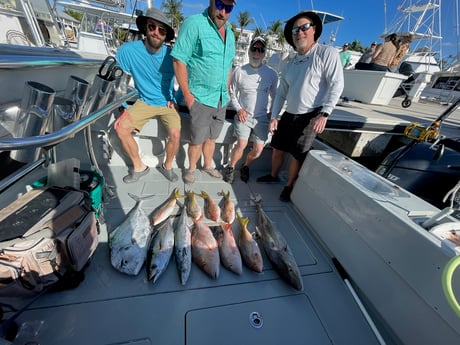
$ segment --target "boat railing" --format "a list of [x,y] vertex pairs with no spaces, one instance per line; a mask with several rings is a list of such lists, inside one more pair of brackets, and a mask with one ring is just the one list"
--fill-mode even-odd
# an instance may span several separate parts
[[[129,101],[137,96],[137,91],[133,89],[128,91],[125,95],[119,97],[115,100],[96,110],[74,122],[52,133],[36,136],[20,138],[14,138],[0,139],[0,151],[11,151],[23,149],[44,147],[50,148],[74,136],[78,133],[89,128],[93,123],[110,114],[121,106],[125,102]],[[0,192],[7,188],[29,173],[45,163],[47,160],[40,156],[38,159],[25,165],[0,182]]]

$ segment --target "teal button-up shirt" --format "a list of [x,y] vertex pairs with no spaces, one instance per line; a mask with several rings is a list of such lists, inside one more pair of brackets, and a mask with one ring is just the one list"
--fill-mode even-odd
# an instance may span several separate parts
[[215,24],[208,15],[208,8],[203,13],[191,16],[186,19],[181,26],[178,38],[173,48],[171,55],[182,62],[187,66],[189,88],[197,101],[205,105],[217,108],[219,100],[222,100],[222,105],[226,105],[230,100],[228,92],[228,78],[232,65],[235,54],[235,38],[230,25],[225,25],[226,35],[226,40],[224,42]]

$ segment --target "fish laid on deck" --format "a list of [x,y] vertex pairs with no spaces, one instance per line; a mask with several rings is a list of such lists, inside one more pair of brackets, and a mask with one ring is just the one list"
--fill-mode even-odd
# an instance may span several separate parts
[[213,279],[217,279],[219,275],[220,263],[219,251],[217,242],[209,226],[205,223],[201,220],[194,222],[194,226],[192,230],[192,260],[207,274]]
[[215,200],[210,197],[209,194],[204,191],[201,191],[201,194],[197,194],[200,196],[204,199],[205,202],[204,207],[204,211],[205,217],[217,223],[220,219],[221,212],[220,208]]
[[180,196],[179,191],[176,187],[173,192],[166,202],[157,210],[155,212],[152,218],[152,222],[154,226],[161,223],[162,222],[168,218],[172,213],[176,205],[176,201]]
[[222,219],[225,223],[232,224],[235,218],[235,205],[231,198],[230,197],[230,190],[226,193],[223,191],[218,194],[224,197],[224,198],[221,215]]
[[152,239],[149,248],[147,258],[147,276],[149,280],[153,280],[154,284],[158,280],[159,276],[166,270],[170,261],[174,247],[174,231],[171,218],[158,225],[158,230]]
[[178,219],[175,224],[174,229],[174,250],[177,268],[180,276],[181,285],[185,285],[189,277],[191,269],[192,256],[191,245],[191,229],[188,223],[188,215],[184,204],[181,207],[181,213]]
[[143,197],[139,197],[128,193],[128,195],[136,201],[135,205],[130,211],[127,216],[119,226],[109,234],[109,239],[111,262],[112,266],[121,272],[130,275],[137,275],[140,271],[146,259],[149,241],[153,230],[151,223],[147,215],[140,206],[142,200],[151,198],[153,195]]
[[249,268],[256,272],[261,273],[263,270],[263,260],[259,245],[258,244],[249,231],[247,227],[249,222],[249,217],[242,218],[239,213],[236,213],[236,217],[240,225],[240,230],[237,239],[237,244],[244,264]]
[[192,191],[187,191],[185,192],[186,196],[186,209],[188,214],[194,221],[199,220],[202,216],[202,210],[195,198],[195,193]]
[[232,229],[232,224],[224,224],[224,223],[220,226],[213,227],[214,235],[217,241],[220,256],[220,260],[223,266],[229,270],[239,275],[242,273],[242,260],[241,255],[236,243]]
[[258,223],[256,227],[256,231],[261,240],[264,249],[270,261],[281,276],[297,290],[302,291],[303,289],[303,283],[300,272],[295,259],[284,237],[276,228],[272,221],[268,217],[261,205],[262,200],[260,196],[251,196],[251,199],[255,204],[258,216]]

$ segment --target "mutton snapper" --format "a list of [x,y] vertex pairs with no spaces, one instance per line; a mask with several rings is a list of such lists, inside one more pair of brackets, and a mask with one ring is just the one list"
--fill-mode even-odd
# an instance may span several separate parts
[[218,194],[224,197],[221,215],[222,220],[228,224],[232,224],[235,218],[235,205],[230,196],[230,192],[229,190],[226,194],[223,190]]
[[148,199],[153,197],[153,195],[140,197],[128,193],[128,195],[136,201],[135,206],[131,209],[126,217],[121,224],[116,227],[109,235],[109,240],[111,263],[114,268],[123,273],[130,275],[137,275],[140,271],[146,259],[149,241],[153,230],[151,223],[147,215],[140,206],[142,200]]
[[192,260],[207,274],[213,279],[217,279],[219,275],[220,261],[218,246],[217,242],[209,226],[201,220],[194,222],[194,226],[192,230]]
[[303,291],[303,283],[300,272],[294,257],[284,237],[276,228],[265,212],[262,208],[261,203],[262,200],[260,196],[255,197],[251,196],[251,200],[255,204],[258,216],[258,223],[256,227],[256,231],[260,238],[263,247],[270,261],[281,276],[292,286],[299,291]]
[[236,243],[232,229],[232,224],[228,224],[222,223],[221,226],[214,227],[214,235],[217,241],[220,256],[220,260],[223,266],[229,270],[241,276],[242,270],[242,260],[241,255]]
[[220,208],[215,200],[210,197],[209,194],[204,191],[201,191],[201,194],[196,194],[200,196],[204,199],[204,213],[207,219],[212,220],[212,221],[217,222],[219,221],[221,212]]
[[259,273],[263,272],[263,260],[259,245],[258,244],[249,231],[247,227],[249,222],[249,217],[242,218],[237,211],[236,217],[240,225],[240,230],[237,239],[237,244],[241,254],[242,259],[244,264],[252,270]]
[[147,258],[147,277],[155,283],[163,272],[165,271],[170,261],[174,247],[174,231],[171,218],[169,218],[157,226],[158,230],[152,239],[149,248]]
[[181,213],[175,225],[174,232],[174,252],[175,256],[176,264],[180,277],[181,284],[185,285],[189,277],[191,269],[192,256],[191,245],[191,228],[188,223],[188,215],[184,204],[182,206],[178,203],[181,208]]

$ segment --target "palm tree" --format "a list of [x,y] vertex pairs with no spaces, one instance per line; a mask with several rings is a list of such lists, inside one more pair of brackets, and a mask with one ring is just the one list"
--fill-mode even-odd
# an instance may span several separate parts
[[268,34],[274,35],[277,39],[278,42],[281,47],[283,47],[285,42],[284,31],[281,19],[276,21],[273,21],[270,23],[270,27],[268,29]]
[[244,28],[253,23],[254,23],[254,19],[253,19],[248,11],[239,12],[239,13],[237,17],[238,24],[240,25],[240,32],[242,35]]
[[181,23],[183,22],[184,18],[184,17],[181,11],[182,4],[182,0],[163,0],[161,7],[161,8],[164,12],[166,17],[170,20],[171,24],[171,25],[176,32],[176,33],[179,31]]
[[256,27],[256,29],[254,31],[254,37],[261,36],[265,35],[264,34],[264,32],[262,28],[258,27]]

